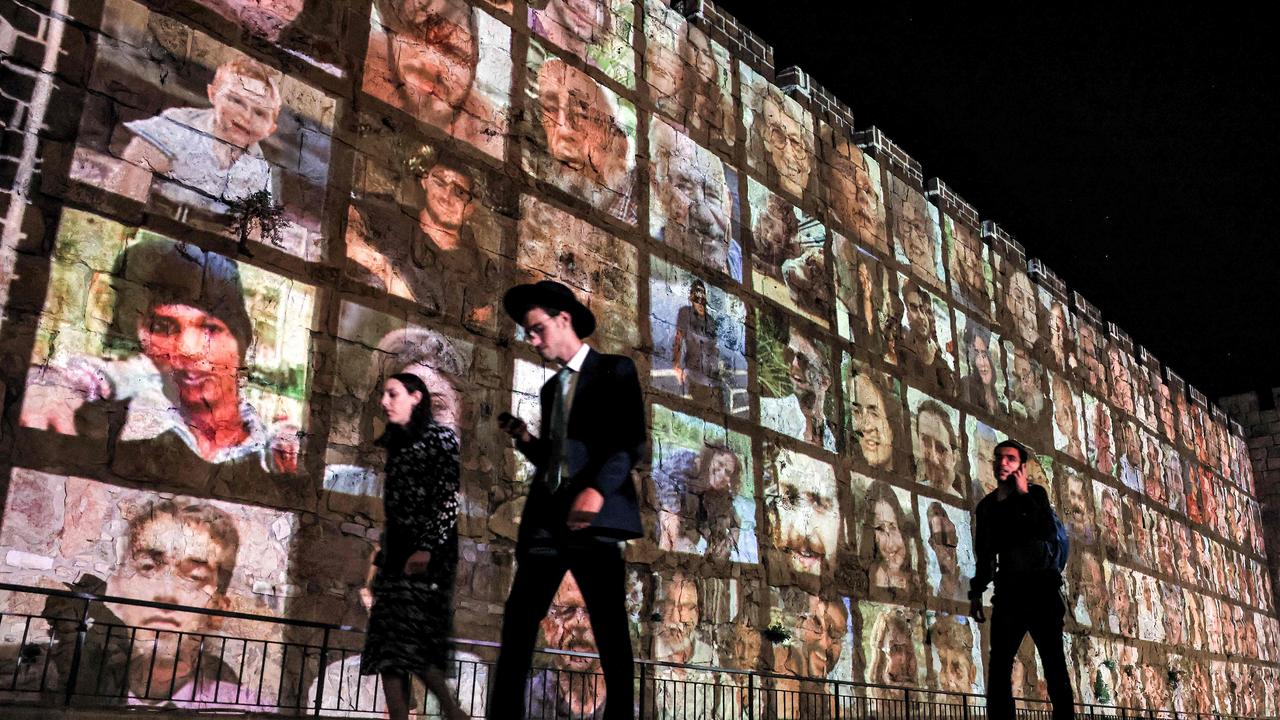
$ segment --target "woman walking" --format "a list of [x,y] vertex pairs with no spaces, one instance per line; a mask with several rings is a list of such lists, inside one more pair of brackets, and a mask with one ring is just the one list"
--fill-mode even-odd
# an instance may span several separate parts
[[446,682],[453,617],[453,592],[458,556],[457,521],[459,478],[459,443],[454,431],[433,421],[430,391],[416,374],[398,373],[384,381],[381,402],[387,421],[386,432],[375,442],[387,449],[384,496],[385,520],[381,549],[374,561],[378,569],[372,588],[374,598],[361,665],[361,674],[381,674],[390,720],[406,720],[411,703],[410,674],[419,676],[439,701],[443,714],[451,720],[467,719]]

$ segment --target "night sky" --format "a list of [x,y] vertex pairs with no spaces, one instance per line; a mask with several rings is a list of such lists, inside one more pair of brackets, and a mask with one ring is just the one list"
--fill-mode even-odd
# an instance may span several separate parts
[[1280,51],[1266,10],[1195,6],[1154,10],[1111,3],[1105,9],[1080,2],[1061,9],[1034,4],[972,9],[953,3],[940,8],[905,7],[900,3],[790,2],[748,3],[726,0],[718,4],[774,46],[778,69],[797,64],[851,107],[859,130],[875,125],[923,165],[926,178],[938,176],[989,219],[999,223],[1041,260],[1165,364],[1212,398],[1280,385],[1280,260],[1268,187],[1275,186],[1280,148]]

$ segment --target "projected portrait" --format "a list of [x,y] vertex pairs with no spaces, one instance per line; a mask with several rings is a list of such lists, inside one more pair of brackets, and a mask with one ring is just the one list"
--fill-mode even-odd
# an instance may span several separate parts
[[481,415],[492,397],[485,388],[499,386],[497,357],[494,351],[435,330],[350,302],[343,302],[339,312],[331,425],[326,455],[325,488],[332,493],[353,497],[345,501],[335,497],[332,502],[346,502],[356,509],[367,507],[355,498],[381,498],[385,450],[373,444],[385,429],[385,415],[380,406],[383,381],[396,373],[410,373],[419,377],[430,392],[432,419],[452,429],[459,436],[464,496],[481,502],[475,511],[480,518],[488,517],[487,497],[493,460],[506,445],[493,423],[482,422]]
[[962,339],[958,353],[960,369],[960,396],[983,411],[989,416],[994,416],[1006,408],[1004,367],[1000,338],[973,318],[956,312],[957,331]]
[[901,407],[901,384],[899,380],[872,369],[864,363],[853,360],[849,353],[843,353],[842,376],[846,406],[846,448],[873,470],[893,470],[897,453],[901,452],[901,446],[896,443],[903,437]]
[[1075,573],[1068,595],[1074,620],[1083,627],[1099,630],[1106,630],[1108,621],[1108,600],[1109,588],[1104,571],[1102,562],[1097,555],[1087,551],[1071,554],[1075,556],[1072,565]]
[[889,255],[889,248],[884,197],[879,163],[856,146],[849,135],[825,122],[819,122],[822,191],[826,194],[823,200],[830,218],[837,228],[856,245],[874,250],[885,256]]
[[769,185],[780,189],[793,201],[802,199],[809,186],[814,167],[814,142],[812,117],[808,110],[746,64],[739,61],[743,122],[747,132],[747,160],[749,169],[764,177]]
[[1001,308],[1001,316],[1008,337],[1017,339],[1024,349],[1030,350],[1036,347],[1039,336],[1037,314],[1037,297],[1031,281],[1024,268],[1019,266],[1012,260],[1002,258],[1001,274],[1004,278],[1003,293],[1003,304]]
[[1064,506],[1060,505],[1060,514],[1068,528],[1070,538],[1077,542],[1088,545],[1096,544],[1097,536],[1091,481],[1073,468],[1063,464],[1061,468],[1065,482],[1061,483],[1066,493]]
[[943,240],[951,275],[951,291],[953,296],[962,306],[984,318],[992,316],[994,292],[994,274],[989,258],[989,249],[976,230],[963,221],[957,221],[944,213],[941,217]]
[[705,282],[694,274],[654,256],[651,261],[650,286],[650,325],[654,350],[652,369],[654,387],[689,398],[709,409],[744,416],[748,413],[745,306],[739,298]]
[[924,629],[920,610],[896,605],[864,601],[857,604],[863,626],[863,636],[861,640],[862,679],[869,683],[916,687],[924,681],[925,667],[923,655]]
[[730,56],[727,48],[711,38],[698,26],[657,0],[647,0],[644,4],[646,45],[645,62],[649,97],[660,113],[668,118],[703,145],[729,150],[735,145],[737,119],[733,106],[733,82]]
[[913,456],[916,470],[915,477],[918,482],[940,491],[962,497],[966,494],[965,483],[960,471],[961,449],[959,433],[959,412],[914,388],[908,387],[907,402],[911,417]]
[[[526,711],[530,717],[573,717],[586,718],[598,716],[607,700],[604,682],[599,658],[576,655],[546,655],[525,685]],[[592,628],[580,587],[572,572],[567,571],[553,599],[547,615],[541,622],[537,646],[578,653],[596,653],[597,649]],[[636,603],[644,593],[628,592],[628,613],[634,625],[637,608]],[[637,578],[630,574],[628,581],[634,588]]]
[[545,279],[556,280],[574,289],[581,301],[590,307],[600,322],[599,330],[592,337],[592,346],[603,352],[619,352],[639,345],[639,331],[637,312],[639,258],[635,247],[614,237],[593,225],[530,195],[522,195],[520,201],[521,216],[518,228],[519,245],[516,260],[516,282],[534,282]]
[[[771,672],[788,676],[819,679],[846,680],[852,677],[850,615],[843,598],[813,595],[792,587],[773,590],[776,600],[772,604],[770,622],[787,629],[792,635],[789,643],[772,645]],[[797,699],[811,712],[820,710],[824,701],[832,701],[821,696],[830,691],[828,684],[809,680],[791,680],[775,679],[775,688]]]
[[394,131],[369,116],[361,116],[360,152],[355,157],[353,198],[346,227],[347,275],[391,295],[415,301],[428,316],[440,316],[476,329],[496,329],[498,318],[496,304],[505,276],[504,239],[513,229],[502,211],[510,212],[510,203],[501,184],[491,174],[460,159],[442,143],[418,142],[410,134]]
[[1087,451],[1089,464],[1101,474],[1115,477],[1116,466],[1110,407],[1106,403],[1087,393],[1083,397],[1082,405],[1086,420]]
[[1108,349],[1108,382],[1111,389],[1111,401],[1119,409],[1131,414],[1135,412],[1131,375],[1130,368],[1132,361],[1131,357],[1115,345],[1111,344]]
[[306,426],[311,324],[315,299],[315,289],[184,243],[78,211],[66,210],[59,227],[44,313],[41,318],[20,420],[24,426],[113,444],[115,469],[191,491],[214,492],[213,482],[224,492],[255,492],[254,499],[283,501],[297,485],[269,475],[294,473],[299,468],[300,434]]
[[1032,358],[1029,353],[1020,346],[1005,339],[1004,344],[1004,355],[1007,363],[1008,393],[1011,413],[1015,420],[1026,423],[1037,423],[1041,417],[1045,406],[1045,398],[1042,378],[1043,370],[1039,363]]
[[1164,634],[1163,604],[1160,594],[1158,581],[1149,575],[1135,574],[1135,581],[1138,604],[1138,622],[1139,638],[1155,642],[1161,642],[1165,641]]
[[867,573],[869,588],[873,596],[904,602],[922,597],[921,565],[918,545],[920,533],[912,507],[911,493],[856,473],[852,476],[855,522],[850,526],[856,534],[859,567]]
[[1143,492],[1143,459],[1140,435],[1136,424],[1132,421],[1122,421],[1118,425],[1116,436],[1119,477],[1124,485],[1130,489],[1139,492]]
[[635,21],[633,4],[625,0],[534,0],[529,3],[528,24],[533,33],[550,44],[583,61],[590,67],[598,69],[607,76],[628,88],[634,88],[635,56],[632,44]]
[[1085,459],[1084,444],[1084,425],[1081,421],[1083,411],[1080,396],[1074,393],[1063,375],[1054,372],[1049,373],[1051,394],[1053,406],[1053,432],[1055,449],[1081,461]]
[[997,485],[992,466],[995,448],[1002,438],[998,437],[995,429],[968,415],[965,420],[968,454],[968,465],[970,473],[970,500],[975,503],[982,497],[996,489]]
[[1103,546],[1108,552],[1108,557],[1119,559],[1127,552],[1126,541],[1127,534],[1122,514],[1120,495],[1117,490],[1099,481],[1094,481],[1094,499],[1099,525],[1099,536]]
[[899,322],[902,313],[896,306],[898,299],[891,287],[892,272],[875,256],[840,233],[832,232],[832,256],[835,266],[836,288],[836,327],[841,337],[884,357],[889,362],[896,362],[896,340],[900,333]]
[[526,142],[522,143],[522,161],[525,171],[565,192],[586,201],[595,209],[631,224],[636,222],[635,164],[634,157],[637,122],[634,106],[594,79],[586,72],[554,56],[547,56],[540,52],[536,43],[531,43],[527,61],[527,81],[529,85],[531,118],[527,121]]
[[927,611],[928,639],[926,643],[931,649],[929,672],[930,681],[929,686],[948,692],[961,693],[982,693],[984,686],[981,639],[978,625],[966,616]]
[[789,571],[796,581],[815,588],[818,578],[829,578],[840,540],[840,512],[835,474],[830,464],[767,442],[764,451],[763,486],[766,520],[770,545],[765,563],[772,579],[785,580]]
[[651,160],[649,221],[651,234],[664,243],[676,248],[704,267],[724,273],[738,281],[742,280],[743,258],[740,240],[740,211],[737,172],[714,154],[698,146],[688,137],[664,122],[654,119],[649,130]]
[[836,448],[834,431],[839,414],[832,385],[834,378],[830,348],[808,337],[791,324],[786,313],[761,308],[757,313],[757,362],[760,391],[760,422],[764,427],[833,452]]
[[[15,469],[9,479],[4,523],[0,530],[0,552],[24,562],[7,564],[0,577],[4,581],[206,609],[280,616],[288,584],[306,585],[309,578],[287,577],[290,543],[297,521],[292,514],[254,506],[120,487],[86,479]],[[126,698],[127,705],[165,705],[189,709],[230,702],[273,705],[282,700],[279,675],[261,667],[280,662],[279,652],[260,643],[216,643],[216,634],[281,641],[279,629],[241,620],[117,603],[94,604],[89,608],[91,623],[82,643],[80,687],[94,694]],[[35,623],[24,640],[50,649],[49,665],[42,670],[47,680],[70,677],[78,622]],[[84,606],[49,596],[36,614],[78,620]],[[367,557],[369,544],[364,538],[346,538],[333,550]],[[16,595],[8,600],[4,610],[23,612]],[[353,595],[356,588],[333,588]]]
[[904,311],[901,317],[902,339],[897,348],[900,362],[909,372],[923,378],[930,384],[948,387],[955,368],[954,343],[951,327],[950,310],[944,301],[927,290],[914,278],[899,274],[900,300]]
[[705,629],[706,618],[701,605],[698,578],[676,569],[668,574],[655,574],[653,615],[658,617],[653,634],[653,657],[668,662],[684,664],[693,663],[705,664],[712,661],[712,647],[706,642]]
[[[99,42],[70,177],[79,183],[71,192],[88,203],[116,205],[123,199],[143,204],[148,212],[247,242],[260,242],[308,260],[319,260],[324,250],[320,233],[335,102],[324,94],[198,32],[176,24],[132,2],[114,2],[105,7],[103,25],[116,33],[111,42]],[[265,237],[258,223],[239,231],[234,222],[247,208],[282,207],[279,226]]]
[[1080,366],[1083,370],[1082,376],[1088,391],[1100,397],[1110,397],[1107,388],[1107,372],[1103,360],[1102,343],[1097,326],[1085,317],[1079,317],[1075,323],[1076,337],[1075,345]]
[[961,600],[966,598],[968,585],[965,580],[975,575],[975,561],[969,511],[935,501],[926,501],[921,497],[919,512],[919,526],[924,532],[923,536],[927,563],[925,568],[930,589],[935,596],[948,599]]
[[908,272],[932,289],[944,289],[943,279],[942,240],[938,209],[928,202],[922,193],[892,173],[885,173],[886,198],[890,215],[895,257],[902,264],[908,266]]
[[1046,351],[1044,355],[1049,363],[1057,370],[1073,370],[1076,362],[1074,343],[1073,320],[1065,301],[1053,295],[1046,288],[1040,287],[1039,292],[1041,305],[1043,306],[1047,323],[1046,332]]
[[1135,363],[1132,374],[1135,398],[1135,415],[1144,426],[1153,430],[1158,430],[1155,406],[1155,390],[1152,384],[1152,371],[1144,365]]
[[754,475],[751,471],[751,442],[748,437],[685,414],[654,404],[652,432],[654,454],[652,478],[657,515],[656,529],[658,546],[664,550],[696,554],[712,560],[758,563],[755,527]]
[[495,157],[503,157],[508,125],[509,88],[512,69],[509,28],[484,11],[470,6],[465,0],[376,0],[373,6],[369,43],[364,68],[363,92]]
[[1136,606],[1134,575],[1132,571],[1127,568],[1109,563],[1104,563],[1108,580],[1109,593],[1108,626],[1110,632],[1127,637],[1137,637],[1137,620],[1138,610]]
[[340,76],[344,75],[342,68],[332,64],[341,62],[341,50],[334,38],[340,37],[340,31],[351,19],[347,13],[312,0],[197,0],[198,3],[220,16],[237,24],[249,35],[286,48],[290,54],[300,55],[322,70]]
[[748,178],[748,197],[753,235],[755,241],[752,267],[753,287],[767,297],[825,327],[828,323],[831,293],[826,260],[826,230],[820,223],[759,183]]

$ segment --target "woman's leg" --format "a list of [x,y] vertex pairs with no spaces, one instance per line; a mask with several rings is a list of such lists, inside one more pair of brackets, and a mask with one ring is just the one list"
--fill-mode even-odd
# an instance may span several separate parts
[[424,680],[429,691],[436,696],[442,715],[450,720],[468,720],[471,716],[463,710],[448,684],[447,680],[443,672],[437,668],[431,668],[426,671]]
[[387,704],[388,716],[390,720],[407,720],[409,712],[411,684],[406,674],[394,672],[383,672],[382,677],[384,694]]

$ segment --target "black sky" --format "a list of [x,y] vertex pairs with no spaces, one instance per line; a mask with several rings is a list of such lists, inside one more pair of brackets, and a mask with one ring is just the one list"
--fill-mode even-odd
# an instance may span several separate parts
[[858,128],[876,126],[924,165],[925,177],[940,177],[989,219],[998,222],[1067,282],[1166,364],[1211,397],[1280,385],[1280,261],[1268,188],[1276,182],[1280,143],[1280,47],[1267,11],[1190,3],[1186,8],[1075,4],[1060,9],[1033,3],[989,7],[952,3],[937,8],[903,3],[818,2],[749,3],[726,0],[717,3],[774,46],[778,68],[796,64],[852,107]]

